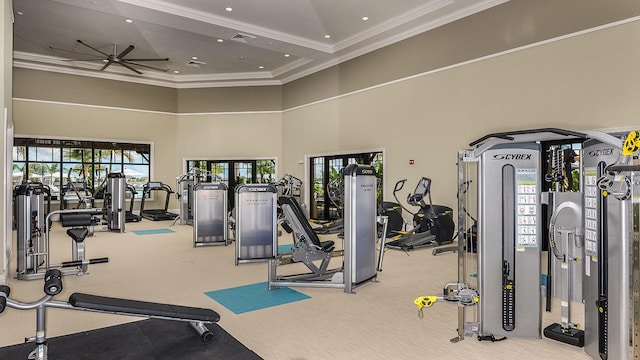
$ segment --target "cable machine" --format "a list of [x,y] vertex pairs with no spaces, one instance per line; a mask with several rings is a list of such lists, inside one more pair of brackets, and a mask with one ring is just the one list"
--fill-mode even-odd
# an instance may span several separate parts
[[123,173],[108,173],[106,180],[106,189],[104,195],[104,202],[103,206],[106,217],[107,225],[108,229],[112,231],[118,231],[121,233],[125,232],[126,215],[125,202],[125,197],[127,186],[125,176]]
[[[622,138],[595,131],[574,131],[546,128],[488,135],[470,144],[475,149],[459,151],[458,172],[459,188],[476,191],[460,191],[458,209],[458,253],[458,281],[446,285],[443,295],[418,297],[415,301],[419,311],[442,299],[458,302],[458,332],[452,343],[474,335],[480,340],[500,340],[507,337],[541,337],[540,249],[548,234],[554,277],[548,277],[547,296],[561,297],[561,322],[545,327],[545,337],[578,346],[584,345],[585,352],[595,359],[636,360],[640,355],[638,344],[640,302],[638,232],[640,213],[637,200],[640,196],[640,166],[634,156],[640,149],[640,134],[632,131],[623,144]],[[542,164],[545,160],[540,147],[541,142],[581,143],[580,193],[561,192],[558,184],[547,193],[542,192]],[[582,293],[584,297],[585,324],[579,327],[571,322],[569,304],[582,299]],[[548,154],[550,171],[544,177],[560,183],[561,163],[558,152]],[[472,244],[470,233],[473,225],[477,225],[477,248]],[[548,207],[548,219],[541,216],[542,204]],[[548,221],[548,233],[540,231]]]

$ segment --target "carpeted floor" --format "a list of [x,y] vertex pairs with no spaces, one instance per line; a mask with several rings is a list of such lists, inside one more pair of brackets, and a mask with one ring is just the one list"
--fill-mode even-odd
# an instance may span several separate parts
[[[48,340],[48,353],[50,359],[70,359],[79,360],[83,359],[100,360],[150,360],[169,359],[173,360],[182,359],[197,360],[201,359],[234,360],[258,360],[263,359],[246,347],[216,324],[206,325],[215,334],[212,342],[203,342],[198,334],[186,322],[158,320],[151,319],[53,338]],[[28,354],[35,348],[35,344],[19,344],[0,348],[0,359],[10,359],[14,360],[27,359]]]

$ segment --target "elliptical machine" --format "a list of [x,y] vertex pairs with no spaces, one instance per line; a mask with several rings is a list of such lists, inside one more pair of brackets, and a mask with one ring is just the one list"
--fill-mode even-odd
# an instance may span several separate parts
[[[412,212],[400,203],[397,196],[397,192],[401,191],[407,179],[402,179],[395,184],[393,194],[396,201],[404,210],[413,215],[413,229],[410,231],[397,231],[387,237],[394,240],[386,243],[386,248],[408,251],[420,248],[430,247],[448,244],[452,242],[454,233],[455,226],[453,220],[453,210],[445,206],[432,204],[430,191],[431,179],[422,177],[418,182],[414,191],[407,196],[407,203],[412,206],[416,206],[420,208],[418,212]],[[429,200],[429,205],[424,201],[427,196]]]

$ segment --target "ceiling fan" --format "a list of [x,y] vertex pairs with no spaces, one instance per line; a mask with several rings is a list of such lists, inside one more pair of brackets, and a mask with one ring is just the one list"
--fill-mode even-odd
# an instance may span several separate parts
[[[113,54],[108,54],[86,43],[81,40],[77,40],[78,43],[95,51],[104,56],[92,59],[74,59],[68,61],[98,61],[105,62],[105,65],[99,71],[103,71],[111,65],[114,64],[118,64],[138,74],[143,74],[132,66],[142,67],[164,72],[168,72],[168,69],[157,67],[139,63],[137,62],[152,61],[168,61],[170,58],[143,58],[133,59],[129,58],[125,59],[125,56],[135,49],[134,45],[130,45],[119,53],[117,51],[117,45],[113,43]],[[81,54],[85,56],[90,54]]]

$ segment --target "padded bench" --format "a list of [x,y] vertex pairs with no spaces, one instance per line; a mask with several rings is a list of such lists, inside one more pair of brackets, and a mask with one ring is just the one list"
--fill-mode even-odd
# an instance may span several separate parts
[[214,323],[219,321],[220,317],[218,313],[210,309],[192,307],[123,299],[92,295],[80,293],[73,293],[69,299],[69,303],[74,307],[100,311],[152,317],[177,319],[188,321],[196,321],[208,323]]

